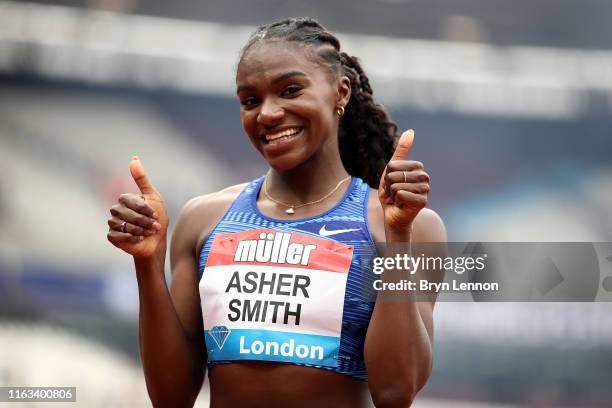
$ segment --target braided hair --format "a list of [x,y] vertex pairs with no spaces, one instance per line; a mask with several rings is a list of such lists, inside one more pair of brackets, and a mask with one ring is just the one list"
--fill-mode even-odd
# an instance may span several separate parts
[[368,79],[357,58],[340,51],[340,41],[315,20],[310,18],[291,18],[261,26],[252,34],[240,54],[240,61],[253,45],[261,41],[272,40],[292,41],[313,47],[316,54],[331,70],[334,74],[347,76],[351,84],[351,97],[345,108],[345,114],[340,118],[338,143],[342,163],[349,174],[362,178],[373,188],[377,188],[384,168],[392,155],[397,137],[397,127],[382,106],[374,102],[372,89]]

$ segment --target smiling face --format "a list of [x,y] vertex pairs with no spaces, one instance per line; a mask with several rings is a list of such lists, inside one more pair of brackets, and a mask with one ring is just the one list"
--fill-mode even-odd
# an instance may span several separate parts
[[339,157],[337,144],[338,118],[335,112],[338,106],[345,106],[350,96],[350,84],[347,77],[333,76],[328,66],[320,61],[313,49],[285,41],[265,41],[255,45],[246,52],[239,64],[236,78],[242,123],[246,133],[255,147],[272,167],[280,171],[289,170],[317,156],[335,155]]

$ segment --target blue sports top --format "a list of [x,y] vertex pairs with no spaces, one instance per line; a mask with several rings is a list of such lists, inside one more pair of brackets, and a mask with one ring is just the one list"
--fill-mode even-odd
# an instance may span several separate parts
[[295,220],[277,220],[262,214],[257,207],[256,200],[264,180],[263,175],[247,185],[212,231],[202,247],[199,260],[200,290],[208,365],[248,360],[268,361],[301,365],[329,370],[367,381],[367,373],[364,360],[364,342],[374,304],[370,286],[363,283],[376,251],[367,220],[369,186],[361,179],[354,176],[342,199],[331,209],[319,215]]

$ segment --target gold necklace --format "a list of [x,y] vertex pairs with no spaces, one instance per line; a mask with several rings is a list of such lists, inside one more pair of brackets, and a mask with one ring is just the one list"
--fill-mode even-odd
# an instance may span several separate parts
[[285,213],[290,214],[294,214],[296,209],[301,207],[318,203],[324,200],[330,196],[339,188],[341,184],[350,179],[351,179],[351,176],[346,177],[337,183],[337,184],[331,191],[321,198],[317,200],[301,204],[295,205],[290,204],[279,201],[271,197],[268,193],[267,189],[267,185],[268,173],[264,180],[263,191],[265,196],[270,200],[277,204],[284,205],[282,206],[288,207]]

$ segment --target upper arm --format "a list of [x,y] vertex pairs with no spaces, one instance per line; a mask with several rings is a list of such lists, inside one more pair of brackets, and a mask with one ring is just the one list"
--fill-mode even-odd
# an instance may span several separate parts
[[[430,257],[447,257],[447,252],[446,245],[447,239],[447,235],[445,226],[440,216],[434,211],[428,208],[423,208],[418,214],[413,223],[413,227],[411,239],[413,253],[423,254]],[[368,211],[369,225],[375,242],[385,242],[384,214],[375,190],[371,188],[370,193]],[[418,307],[420,315],[430,339],[433,345],[433,311],[437,296],[433,293],[427,301],[418,302]],[[427,275],[422,278],[432,282],[442,282],[444,278],[444,271],[426,271]]]
[[180,321],[190,342],[205,351],[202,340],[203,332],[203,323],[199,290],[199,267],[198,263],[199,251],[203,243],[229,207],[239,192],[244,188],[244,183],[218,192],[195,198],[186,203],[179,217],[171,240],[170,259],[172,278],[170,293]]
[[[445,258],[448,254],[446,245],[447,239],[447,233],[443,222],[439,215],[434,211],[425,207],[418,214],[413,224],[412,242],[413,244],[413,254],[422,254],[426,257]],[[431,341],[433,345],[433,312],[435,304],[438,295],[434,293],[429,296],[429,301],[422,301],[418,302],[418,309]],[[422,272],[425,276],[421,275],[420,279],[425,279],[430,282],[441,283],[444,279],[444,270],[428,270]]]
[[[434,211],[425,207],[418,214],[413,224],[413,229],[411,238],[413,255],[422,254],[426,257],[440,258],[444,259],[448,255],[447,246],[447,233],[443,222],[439,215]],[[444,270],[428,270],[424,271],[427,275],[423,277],[429,281],[439,283],[443,281],[444,277]],[[431,300],[432,309],[437,296],[434,295]]]
[[196,252],[196,246],[200,230],[204,226],[197,222],[198,214],[201,210],[201,198],[196,198],[189,201],[182,210],[178,219],[171,239],[170,256],[171,271],[172,275],[170,293],[180,321],[187,337],[190,341],[201,341],[203,329],[198,284],[198,268]]

